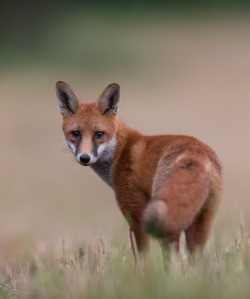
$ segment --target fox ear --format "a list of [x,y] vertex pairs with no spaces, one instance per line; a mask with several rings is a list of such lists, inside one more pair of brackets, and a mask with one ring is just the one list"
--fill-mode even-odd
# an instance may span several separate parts
[[60,112],[64,115],[70,115],[75,114],[78,108],[80,103],[78,98],[75,94],[72,89],[66,82],[62,81],[57,81],[56,86],[56,91],[59,108]]
[[100,96],[97,102],[97,107],[100,113],[107,116],[111,116],[117,114],[119,106],[120,92],[120,87],[118,84],[114,83],[110,84],[110,86],[109,84]]

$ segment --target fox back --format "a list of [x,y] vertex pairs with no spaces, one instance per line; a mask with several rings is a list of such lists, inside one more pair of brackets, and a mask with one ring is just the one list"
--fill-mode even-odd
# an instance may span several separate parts
[[221,176],[221,165],[215,153],[210,147],[193,137],[176,135],[145,136],[127,126],[117,117],[120,95],[119,85],[114,83],[109,85],[102,93],[96,102],[81,103],[76,95],[68,84],[59,80],[56,85],[59,108],[63,118],[62,127],[66,142],[77,162],[84,166],[90,166],[114,191],[119,208],[128,221],[132,238],[132,248],[135,256],[138,249],[139,253],[148,247],[148,234],[160,239],[163,246],[167,247],[173,243],[178,251],[180,232],[185,231],[187,246],[190,252],[202,252],[208,238],[212,223],[219,202],[222,181]]

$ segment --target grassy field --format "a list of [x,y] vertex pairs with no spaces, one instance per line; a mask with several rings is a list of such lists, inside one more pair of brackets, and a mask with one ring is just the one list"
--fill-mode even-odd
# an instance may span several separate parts
[[215,246],[209,246],[203,257],[198,256],[193,260],[189,260],[183,243],[180,256],[176,256],[174,252],[170,253],[170,258],[163,267],[163,261],[159,247],[153,244],[149,253],[136,268],[129,249],[120,242],[119,246],[106,247],[105,240],[101,239],[94,244],[69,249],[65,241],[62,242],[60,254],[56,255],[52,252],[47,250],[42,253],[27,251],[28,246],[19,258],[15,258],[8,266],[1,265],[0,280],[0,298],[61,298],[105,298],[109,299],[116,298],[225,298],[248,298],[250,290],[249,282],[250,276],[250,239],[245,233],[241,222],[239,229],[239,235],[229,244],[222,244],[218,241]]
[[[250,242],[249,238],[250,220],[249,154],[250,150],[249,93],[250,59],[250,19],[241,16],[186,18],[174,18],[170,15],[126,16],[98,14],[81,16],[81,12],[70,12],[66,17],[58,15],[53,24],[46,24],[38,50],[27,46],[23,53],[18,46],[9,48],[5,45],[0,50],[0,123],[1,149],[0,168],[0,298],[205,298],[248,298],[250,291]],[[121,98],[120,117],[129,125],[146,134],[161,134],[168,133],[193,135],[210,145],[218,154],[223,166],[224,183],[222,200],[216,219],[212,236],[204,256],[189,263],[183,248],[181,259],[171,255],[171,261],[167,271],[163,267],[161,251],[154,241],[151,251],[140,269],[135,269],[130,249],[127,225],[117,207],[113,193],[91,170],[79,166],[65,149],[61,129],[61,118],[58,112],[55,96],[54,85],[57,80],[64,80],[70,83],[82,100],[96,99],[106,85],[114,81],[121,85]],[[244,226],[239,220],[241,210],[244,218]]]

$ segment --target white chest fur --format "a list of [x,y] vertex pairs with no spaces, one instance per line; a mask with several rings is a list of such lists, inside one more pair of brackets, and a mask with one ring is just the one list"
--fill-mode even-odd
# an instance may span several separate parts
[[114,137],[107,143],[103,144],[99,147],[97,151],[98,153],[98,159],[95,163],[90,166],[110,187],[112,187],[112,183],[113,179],[112,178],[112,164],[116,145],[116,141]]

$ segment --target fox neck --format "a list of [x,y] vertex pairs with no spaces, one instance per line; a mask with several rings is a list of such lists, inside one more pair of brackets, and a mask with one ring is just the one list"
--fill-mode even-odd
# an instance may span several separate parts
[[119,155],[120,156],[122,151],[126,145],[129,139],[132,135],[140,135],[140,134],[132,129],[131,129],[125,125],[122,121],[118,120],[118,129],[115,137],[113,137],[109,143],[109,146],[103,154],[96,162],[97,163],[92,164],[91,167],[112,189],[113,187],[113,173],[114,161],[119,159]]
[[106,149],[103,153],[101,157],[93,164],[92,163],[91,167],[107,184],[111,187],[113,186],[112,171],[112,165],[115,153],[116,147],[116,139],[114,138],[112,139],[111,139]]

